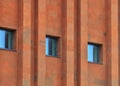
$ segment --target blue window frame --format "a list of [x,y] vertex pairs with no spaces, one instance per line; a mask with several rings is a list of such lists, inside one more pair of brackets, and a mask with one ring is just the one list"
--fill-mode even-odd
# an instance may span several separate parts
[[92,44],[88,44],[88,62],[99,63],[100,63],[100,59],[101,61],[100,56],[100,50],[101,46],[100,45]]
[[46,55],[49,56],[57,56],[57,44],[58,38],[54,37],[47,36],[46,39]]
[[0,48],[3,49],[13,49],[13,31],[9,30],[0,29]]

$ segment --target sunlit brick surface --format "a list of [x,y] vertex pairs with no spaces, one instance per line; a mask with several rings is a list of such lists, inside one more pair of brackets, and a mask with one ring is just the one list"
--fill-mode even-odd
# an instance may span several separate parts
[[[13,30],[15,31],[14,44],[15,50],[10,50],[0,49],[0,86],[120,86],[120,82],[119,77],[120,77],[119,48],[119,35],[119,7],[118,0],[0,0],[0,27],[7,29]],[[87,55],[87,49],[88,43],[99,44],[102,46],[100,56],[101,60],[100,64],[88,62]],[[57,57],[49,56],[45,56],[45,48],[46,50],[45,44],[46,36],[50,36],[59,38],[58,45],[58,51],[57,51],[59,55]]]

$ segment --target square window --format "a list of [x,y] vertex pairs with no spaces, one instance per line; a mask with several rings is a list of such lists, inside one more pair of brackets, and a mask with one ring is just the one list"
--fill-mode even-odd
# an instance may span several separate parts
[[92,44],[88,44],[88,62],[99,63],[100,63],[100,59],[101,61],[100,56],[100,50],[101,46],[100,45]]
[[0,29],[0,48],[5,49],[11,49],[9,50],[13,49],[13,31],[9,30]]
[[58,38],[54,37],[47,36],[46,39],[46,55],[49,56],[57,56],[57,48],[58,44],[57,46]]

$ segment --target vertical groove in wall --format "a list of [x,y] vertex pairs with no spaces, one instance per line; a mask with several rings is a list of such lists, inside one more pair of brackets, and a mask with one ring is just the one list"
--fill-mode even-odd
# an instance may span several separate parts
[[22,51],[23,39],[22,41],[23,36],[22,32],[23,32],[22,26],[23,20],[23,14],[22,16],[23,12],[23,9],[22,11],[23,7],[23,3],[22,5],[23,1],[24,0],[18,0],[18,28],[17,32],[18,36],[18,51],[17,49],[18,53],[18,60],[17,58],[18,62],[17,60],[18,65],[17,72],[18,70],[17,74],[18,72],[17,77],[17,86],[22,86],[22,78],[23,78],[22,74],[23,76],[22,71],[23,71],[22,66],[23,66],[22,63],[23,65],[22,60],[23,60],[22,57]]
[[110,5],[110,1],[108,0],[106,1],[107,5],[108,6],[106,6],[108,10],[107,11],[107,35],[106,39],[108,40],[106,40],[107,48],[106,50],[108,51],[106,51],[107,55],[106,60],[107,58],[107,69],[106,73],[107,77],[107,86],[110,86],[111,78],[110,80],[111,74],[111,73],[110,69],[111,71],[110,67],[111,69],[110,65],[111,67],[110,61],[111,63],[111,59],[107,57],[109,57],[109,50],[110,52],[109,48],[110,50],[110,45],[111,45],[109,41],[111,39],[107,38],[110,36],[108,32],[109,32],[111,27],[110,26],[111,21],[110,23],[111,19],[110,18],[111,15],[110,8],[111,10]]
[[38,57],[37,59],[38,52],[37,48],[38,42],[37,43],[38,35],[38,21],[37,23],[38,19],[38,0],[37,0],[35,1],[34,2],[34,86],[38,86]]
[[[119,50],[118,48],[119,57],[119,61],[118,62],[119,66],[120,66],[120,61],[119,63],[120,59],[120,16],[118,18],[119,27],[118,25],[118,37],[119,35],[118,40],[119,40],[118,43],[119,41],[118,45],[119,44],[118,46]],[[120,0],[118,2],[118,15],[120,15],[120,4]],[[119,68],[118,71],[119,69],[119,76],[118,74],[119,78],[119,82],[118,80],[119,83],[119,86],[120,86],[120,67]]]
[[34,69],[36,65],[35,64],[35,14],[36,16],[35,12],[36,14],[35,10],[36,12],[35,7],[36,5],[34,0],[32,0],[31,7],[32,5],[31,12],[31,17],[32,21],[31,24],[32,22],[31,27],[32,28],[31,35],[32,36],[31,39],[32,37],[31,42],[31,52],[32,50],[31,54],[32,52],[31,65],[31,77],[32,81],[31,79],[31,85],[34,86],[35,84],[35,77],[36,79],[35,74],[35,69]]
[[74,41],[75,45],[74,43],[75,48],[75,52],[74,50],[75,56],[75,58],[74,61],[75,59],[74,64],[74,71],[75,69],[74,77],[75,85],[73,86],[78,86],[77,82],[78,84],[78,74],[77,63],[78,59],[77,61],[78,57],[78,53],[77,55],[78,47],[77,49],[78,45],[77,47],[78,43],[78,37],[77,39],[78,35],[77,37],[78,33],[77,35],[78,31],[78,19],[77,21],[78,17],[77,12],[78,14],[77,10],[78,12],[78,0],[75,0],[75,6],[74,4],[75,8],[74,6],[75,13],[74,17],[75,25],[75,30],[74,28],[75,32]]
[[62,48],[62,86],[66,86],[66,73],[65,75],[66,71],[66,65],[65,67],[66,62],[66,58],[65,60],[66,56],[66,44],[65,46],[66,40],[66,0],[62,0],[62,4],[63,2],[62,7],[62,37],[61,35],[62,39],[62,45],[64,45]]
[[77,85],[80,86],[80,76],[79,78],[80,74],[79,71],[80,73],[80,68],[79,70],[80,66],[79,68],[80,58],[80,52],[79,54],[80,49],[79,46],[80,48],[79,42],[80,44],[80,23],[81,25],[80,20],[80,9],[81,5],[80,7],[81,3],[80,5],[80,0],[77,0]]

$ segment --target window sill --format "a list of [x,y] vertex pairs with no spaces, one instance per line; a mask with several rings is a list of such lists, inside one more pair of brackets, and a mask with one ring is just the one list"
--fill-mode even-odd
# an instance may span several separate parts
[[103,63],[91,62],[87,62],[91,64],[103,65]]
[[0,50],[9,51],[16,52],[16,50],[14,49],[10,49],[0,48]]
[[46,55],[46,57],[50,57],[53,58],[51,57],[56,58],[60,58],[60,56],[58,56]]

